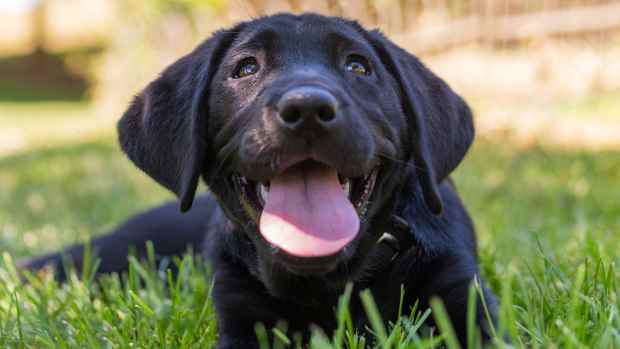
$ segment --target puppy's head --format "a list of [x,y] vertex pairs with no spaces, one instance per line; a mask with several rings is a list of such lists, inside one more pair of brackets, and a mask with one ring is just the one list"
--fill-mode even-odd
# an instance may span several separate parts
[[315,15],[275,15],[240,24],[231,29],[218,32],[192,52],[169,67],[137,96],[119,123],[120,142],[126,153],[144,171],[180,197],[182,210],[190,209],[200,176],[204,179],[232,221],[237,223],[254,246],[259,263],[276,264],[295,274],[327,274],[358,269],[381,234],[380,228],[400,198],[399,188],[407,179],[419,182],[428,210],[441,215],[442,202],[436,186],[460,163],[473,139],[472,116],[463,100],[413,56],[398,47],[376,31],[366,31],[354,22]]

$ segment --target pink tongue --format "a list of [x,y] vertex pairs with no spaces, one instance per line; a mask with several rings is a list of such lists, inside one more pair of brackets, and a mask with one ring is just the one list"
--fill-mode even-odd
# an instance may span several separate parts
[[337,173],[334,169],[318,164],[312,164],[308,166],[296,166],[286,171],[279,176],[271,180],[269,192],[260,218],[259,227],[260,232],[267,241],[292,255],[303,257],[314,257],[331,255],[339,251],[357,235],[360,223],[357,213],[340,185]]

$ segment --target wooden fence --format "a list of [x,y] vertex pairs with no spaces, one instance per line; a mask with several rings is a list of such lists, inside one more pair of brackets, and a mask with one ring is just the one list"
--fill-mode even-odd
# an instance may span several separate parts
[[[492,44],[517,44],[534,39],[553,37],[567,37],[612,32],[620,29],[620,1],[615,0],[478,0],[306,0],[244,0],[248,8],[256,15],[288,10],[295,12],[314,11],[354,18],[369,26],[379,26],[402,40],[413,43],[413,49],[423,52],[440,51],[476,42],[482,42]],[[230,1],[235,7],[240,1]]]

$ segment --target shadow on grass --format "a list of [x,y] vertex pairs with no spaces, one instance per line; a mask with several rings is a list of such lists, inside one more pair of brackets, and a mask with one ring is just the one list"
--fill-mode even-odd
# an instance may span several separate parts
[[[0,57],[0,101],[19,102],[52,101],[81,101],[87,99],[90,83],[88,73],[88,69],[93,57],[102,51],[102,47],[94,47],[75,51],[59,53],[50,53],[38,51],[27,55],[6,57]],[[74,62],[72,67],[67,64],[68,59]]]

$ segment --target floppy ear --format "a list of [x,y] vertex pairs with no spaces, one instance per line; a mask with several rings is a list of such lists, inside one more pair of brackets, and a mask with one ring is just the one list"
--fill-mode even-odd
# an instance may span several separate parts
[[136,96],[117,125],[120,145],[129,157],[137,166],[163,186],[174,192],[181,199],[180,211],[187,211],[191,207],[205,159],[206,149],[205,139],[208,114],[208,99],[210,82],[224,53],[234,38],[239,29],[217,32],[193,51],[166,68],[161,75]]
[[462,160],[474,139],[474,129],[471,111],[466,103],[443,81],[422,64],[417,58],[396,45],[386,38],[378,31],[369,31],[370,41],[388,70],[397,81],[401,93],[402,107],[408,119],[410,142],[410,156],[414,162],[427,206],[433,213],[438,214],[442,212],[442,202],[437,187],[457,166]]

